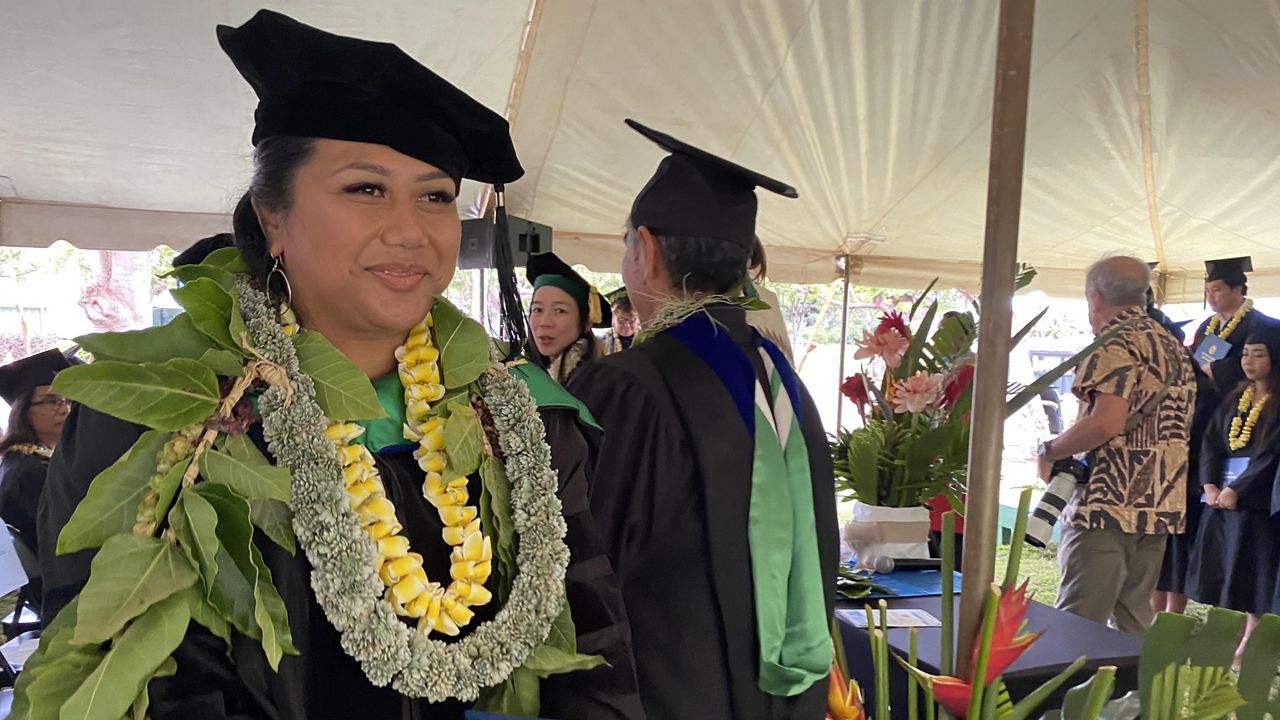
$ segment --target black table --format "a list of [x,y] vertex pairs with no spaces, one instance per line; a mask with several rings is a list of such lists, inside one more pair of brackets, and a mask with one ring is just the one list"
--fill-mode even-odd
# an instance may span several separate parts
[[[1142,639],[1039,603],[1031,602],[1027,614],[1027,631],[1044,631],[1038,640],[1006,670],[1003,678],[1015,703],[1083,656],[1090,658],[1079,672],[1063,684],[1042,706],[1041,711],[1060,706],[1067,690],[1088,680],[1096,669],[1105,666],[1116,666],[1114,695],[1119,696],[1138,688],[1137,666],[1141,650]],[[861,686],[868,708],[875,704],[875,679],[868,632],[841,618],[841,630],[851,674]],[[917,628],[918,667],[929,674],[939,675],[941,628]],[[891,704],[896,714],[905,712],[907,701],[907,677],[905,671],[890,659]],[[920,609],[940,618],[941,596],[887,599],[889,609]],[[889,628],[889,649],[906,660],[909,650],[909,628]],[[862,611],[864,602],[837,602],[837,608]],[[959,613],[959,594],[955,597],[956,617]]]

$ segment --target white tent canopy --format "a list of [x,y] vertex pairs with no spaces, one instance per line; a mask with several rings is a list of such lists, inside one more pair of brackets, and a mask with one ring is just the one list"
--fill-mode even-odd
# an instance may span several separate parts
[[[947,284],[976,286],[984,221],[997,3],[887,0],[583,0],[389,1],[363,6],[321,0],[273,3],[275,8],[332,31],[395,42],[486,104],[509,115],[527,176],[508,189],[511,212],[555,227],[558,253],[598,270],[616,270],[629,205],[662,153],[621,123],[629,116],[797,186],[799,201],[761,194],[760,232],[768,247],[773,279],[818,282],[836,278],[836,256],[851,254],[855,282],[912,288],[939,274]],[[1078,0],[1038,4],[1019,259],[1041,268],[1040,289],[1074,295],[1081,290],[1083,269],[1103,253],[1120,251],[1163,262],[1169,300],[1198,299],[1204,258],[1249,254],[1254,257],[1253,292],[1280,293],[1280,0],[1148,0]],[[247,20],[258,4],[241,0],[208,3],[143,0],[110,4],[15,0],[0,6],[0,244],[42,246],[63,238],[81,247],[148,248],[163,242],[177,247],[228,226],[228,212],[248,179],[253,95],[216,46],[213,27]],[[482,187],[467,187],[462,200],[465,214],[478,215],[487,196]]]

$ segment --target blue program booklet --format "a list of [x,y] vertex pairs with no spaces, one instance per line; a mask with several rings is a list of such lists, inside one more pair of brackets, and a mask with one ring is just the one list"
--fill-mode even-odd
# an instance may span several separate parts
[[1197,360],[1201,365],[1224,359],[1229,353],[1232,347],[1230,343],[1216,336],[1207,335],[1195,352],[1195,356]]
[[1234,457],[1227,459],[1223,471],[1222,481],[1220,487],[1228,487],[1246,471],[1250,463],[1250,457]]

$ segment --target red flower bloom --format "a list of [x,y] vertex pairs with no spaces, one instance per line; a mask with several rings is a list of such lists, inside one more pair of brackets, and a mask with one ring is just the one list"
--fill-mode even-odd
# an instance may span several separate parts
[[948,380],[944,388],[940,402],[940,407],[947,409],[953,408],[958,401],[960,397],[973,381],[975,369],[973,363],[966,363],[956,370]]
[[[1017,589],[1010,587],[1001,589],[989,601],[997,601],[995,624],[983,687],[988,687],[998,677],[1040,637],[1041,632],[1020,634],[1025,622],[1025,617],[1030,600],[1027,594],[1027,581]],[[972,682],[953,677],[928,675],[899,661],[903,666],[931,689],[936,700],[957,717],[963,718],[967,713],[972,691]],[[981,639],[979,634],[974,641],[972,668],[976,668]]]
[[864,377],[861,373],[847,377],[840,387],[841,393],[853,403],[865,422],[865,410],[870,402],[869,394]]
[[879,334],[891,329],[897,331],[904,339],[911,340],[911,332],[902,313],[895,311],[891,311],[882,315],[881,321],[877,327],[876,334]]

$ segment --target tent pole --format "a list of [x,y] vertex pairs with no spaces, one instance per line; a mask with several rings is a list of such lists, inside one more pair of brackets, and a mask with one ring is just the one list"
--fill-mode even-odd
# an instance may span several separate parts
[[[843,264],[843,300],[841,322],[840,354],[838,368],[837,389],[842,384],[845,378],[845,365],[847,345],[847,327],[849,311],[850,271],[851,259],[849,255],[842,256]],[[845,401],[843,396],[837,393],[837,434],[843,430],[843,409]]]
[[993,580],[1001,464],[1014,288],[1016,266],[1035,0],[1001,0],[1000,6],[981,296],[983,300],[969,451],[966,526],[973,529],[964,543],[963,576],[955,664],[958,677],[969,677],[975,635],[979,632],[985,604]]

